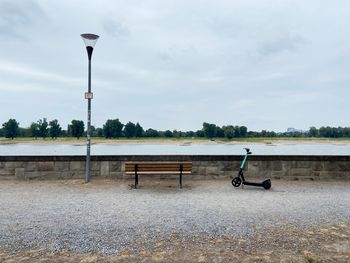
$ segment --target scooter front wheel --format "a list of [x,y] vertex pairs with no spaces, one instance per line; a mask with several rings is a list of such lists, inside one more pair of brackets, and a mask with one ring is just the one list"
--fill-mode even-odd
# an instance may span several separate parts
[[240,177],[235,177],[232,181],[232,185],[235,187],[239,187],[240,186],[242,181]]

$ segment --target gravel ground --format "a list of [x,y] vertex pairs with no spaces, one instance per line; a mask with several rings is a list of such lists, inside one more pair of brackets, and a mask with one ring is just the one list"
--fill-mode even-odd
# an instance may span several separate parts
[[128,253],[138,252],[140,240],[147,240],[142,245],[153,244],[160,240],[165,240],[175,236],[177,240],[200,240],[202,236],[207,240],[216,240],[222,237],[234,237],[238,240],[250,240],[254,235],[288,225],[290,229],[295,227],[303,231],[319,225],[350,224],[350,182],[301,182],[273,181],[273,188],[268,191],[258,188],[233,188],[229,181],[187,181],[182,191],[176,187],[176,181],[141,180],[141,189],[134,190],[125,182],[96,180],[88,184],[77,181],[0,181],[0,251],[21,251],[33,249],[46,249],[59,254],[67,250],[77,253],[101,253],[105,255],[111,255],[122,252],[128,249]]

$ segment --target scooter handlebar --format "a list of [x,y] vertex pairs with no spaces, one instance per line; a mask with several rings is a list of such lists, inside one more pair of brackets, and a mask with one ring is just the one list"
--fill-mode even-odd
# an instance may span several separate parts
[[246,150],[247,154],[252,154],[252,151],[251,153],[249,148],[243,148]]

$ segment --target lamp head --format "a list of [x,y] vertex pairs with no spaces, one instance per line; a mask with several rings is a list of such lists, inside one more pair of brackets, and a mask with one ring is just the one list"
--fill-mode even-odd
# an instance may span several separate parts
[[81,36],[86,46],[87,51],[89,60],[91,60],[91,56],[92,56],[93,49],[99,37],[99,36],[94,34],[88,33],[83,33],[85,34],[81,34]]

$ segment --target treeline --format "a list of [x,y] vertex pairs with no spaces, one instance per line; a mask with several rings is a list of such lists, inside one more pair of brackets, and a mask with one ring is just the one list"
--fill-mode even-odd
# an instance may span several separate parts
[[318,129],[314,127],[311,127],[308,132],[308,136],[311,137],[318,137],[337,138],[349,138],[350,136],[350,127],[332,127],[326,126],[328,127],[322,127]]
[[[146,130],[138,123],[129,122],[124,124],[118,119],[108,119],[101,129],[91,126],[91,137],[119,138],[139,138],[144,137],[155,138],[159,137],[172,138],[188,137],[193,138],[197,137],[204,138],[228,138],[226,139],[253,137],[317,137],[340,138],[350,138],[350,127],[322,127],[318,129],[314,127],[305,132],[287,132],[279,133],[272,131],[263,130],[259,132],[255,131],[248,131],[247,126],[241,126],[227,125],[222,127],[212,124],[204,122],[201,129],[196,131],[187,131],[169,130],[161,131],[150,128]],[[36,122],[31,123],[30,127],[24,128],[14,119],[10,119],[6,122],[2,124],[0,131],[0,137],[12,138],[13,139],[17,137],[48,138],[55,139],[59,137],[74,137],[78,138],[86,136],[85,126],[83,120],[72,120],[65,130],[62,128],[57,119],[49,121],[44,117]]]

